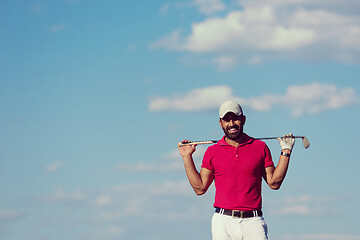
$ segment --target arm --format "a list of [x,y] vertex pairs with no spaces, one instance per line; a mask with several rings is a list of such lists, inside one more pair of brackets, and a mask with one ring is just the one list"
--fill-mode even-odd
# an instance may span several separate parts
[[282,183],[285,178],[288,169],[290,157],[295,140],[295,138],[292,138],[292,134],[290,133],[289,135],[285,135],[281,138],[278,138],[281,148],[281,152],[284,153],[289,154],[289,156],[280,155],[279,161],[277,167],[276,165],[276,169],[274,166],[270,166],[266,168],[264,174],[264,178],[268,185],[271,189],[278,190],[281,186]]
[[[179,150],[184,162],[184,166],[186,171],[187,177],[193,189],[197,195],[201,195],[205,193],[208,189],[212,182],[214,178],[213,172],[212,171],[202,167],[200,173],[197,171],[193,160],[192,155],[195,151],[196,149],[196,145],[187,145],[185,146],[178,146]],[[181,142],[184,143],[189,142],[185,140]]]

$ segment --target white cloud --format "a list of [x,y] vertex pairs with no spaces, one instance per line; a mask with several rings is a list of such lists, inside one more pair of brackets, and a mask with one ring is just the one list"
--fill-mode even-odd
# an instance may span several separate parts
[[260,96],[246,99],[234,95],[231,88],[227,86],[220,86],[208,87],[201,89],[192,90],[185,94],[178,94],[171,97],[155,97],[150,100],[149,107],[150,111],[203,111],[211,109],[217,109],[222,102],[229,99],[237,100],[244,108],[248,108],[257,111],[267,111],[273,108],[278,107],[291,110],[293,116],[299,116],[305,114],[316,114],[326,110],[338,109],[353,105],[360,105],[360,99],[354,89],[350,88],[340,88],[334,85],[328,84],[321,84],[316,82],[305,85],[297,85],[288,87],[287,91],[282,95],[267,94]]
[[270,210],[269,212],[274,215],[311,215],[312,213],[308,206],[304,205],[288,205],[290,206],[285,206],[275,211]]
[[50,29],[51,32],[54,33],[65,29],[67,26],[65,23],[61,23],[61,24],[51,26]]
[[249,60],[249,63],[252,65],[258,65],[262,63],[262,58],[260,56],[256,55],[252,56]]
[[[176,149],[171,152],[165,155],[164,154],[164,159],[176,159],[180,161],[182,163],[181,155],[180,154],[178,149]],[[194,158],[198,158],[202,159],[203,156],[207,148],[207,147],[200,145],[198,145],[194,154],[193,153]]]
[[221,0],[194,0],[194,4],[199,7],[199,11],[202,13],[206,14],[210,14],[216,12],[225,10],[226,6]]
[[24,214],[18,211],[2,210],[0,210],[0,222],[3,221],[10,221],[18,219],[23,216],[24,216]]
[[117,164],[116,168],[118,171],[135,172],[165,172],[178,171],[182,169],[183,168],[180,156],[178,153],[178,161],[170,161],[167,163],[142,163],[144,162],[138,163],[121,163]]
[[360,239],[360,235],[341,234],[330,234],[326,233],[324,234],[317,234],[299,235],[285,235],[283,238],[283,240],[358,240]]
[[54,193],[47,197],[46,198],[45,200],[50,202],[67,203],[75,203],[84,202],[88,200],[88,196],[85,192],[78,190],[71,192],[67,192],[62,189],[60,187],[56,189]]
[[[129,236],[134,236],[133,228],[137,223],[142,226],[147,225],[148,229],[158,226],[166,226],[174,224],[181,224],[182,220],[191,221],[202,218],[211,206],[211,202],[205,207],[202,200],[193,200],[197,196],[192,190],[188,181],[157,181],[154,183],[145,183],[137,182],[120,184],[109,188],[103,188],[100,190],[93,189],[89,192],[79,190],[71,191],[66,191],[61,188],[57,189],[45,199],[45,203],[54,204],[61,204],[67,212],[59,215],[47,213],[52,216],[45,218],[67,226],[98,226],[100,227],[90,230],[88,239],[114,239],[114,237],[125,239]],[[0,211],[0,221],[14,219],[20,215],[16,212]],[[137,238],[146,238],[146,236]],[[159,223],[154,225],[154,222]]]
[[213,61],[214,64],[217,65],[217,69],[220,71],[225,71],[230,70],[234,68],[236,64],[236,58],[235,58],[231,56],[219,56],[221,57],[214,58]]
[[179,151],[178,149],[174,149],[173,151],[169,153],[164,156],[165,159],[178,159],[180,156]]
[[113,201],[113,199],[111,195],[107,194],[105,195],[101,195],[96,198],[94,202],[95,204],[95,205],[99,206],[103,206],[111,204]]
[[262,48],[270,50],[283,50],[299,48],[300,47],[305,46],[313,41],[315,37],[315,33],[313,30],[305,28],[286,28],[282,26],[277,26],[272,30],[273,32],[273,36],[268,40],[270,41],[265,42],[262,44]]
[[111,227],[107,227],[109,228],[107,229],[109,233],[113,236],[117,237],[122,235],[124,231],[123,227],[119,226],[109,226]]
[[199,13],[209,15],[207,14],[211,14],[223,11],[226,9],[226,6],[222,0],[193,0],[190,2],[180,2],[180,1],[173,3],[167,3],[163,5],[160,9],[160,14],[163,15],[168,13],[170,9],[174,8],[175,9],[185,9],[194,8],[194,7],[198,9]]
[[160,14],[163,15],[164,15],[169,12],[169,10],[171,6],[169,3],[167,3],[163,5],[160,10]]
[[127,50],[131,51],[135,51],[137,48],[137,44],[131,44],[127,46]]
[[316,36],[316,32],[310,28],[294,26],[287,26],[276,23],[274,19],[274,10],[270,7],[261,7],[254,9],[247,9],[243,11],[234,11],[230,12],[223,18],[217,17],[209,18],[202,22],[192,24],[192,33],[186,37],[181,36],[182,31],[178,29],[154,44],[155,49],[161,47],[176,50],[186,50],[196,52],[209,52],[230,53],[228,52],[246,53],[250,51],[282,51],[292,49],[296,49],[308,45],[314,41]]
[[44,11],[44,7],[42,5],[38,4],[33,4],[35,5],[30,6],[30,11],[34,13],[37,13],[38,14],[43,12]]
[[141,195],[152,197],[150,196],[155,196],[169,195],[167,196],[176,195],[189,195],[189,183],[186,181],[174,182],[176,181],[166,181],[168,182],[154,183],[136,183],[124,184],[118,185],[112,188],[110,192],[114,195],[132,195],[136,196]]
[[[196,150],[193,155],[194,159],[200,159],[200,163],[204,155],[206,150],[207,150],[207,146],[205,145],[198,145],[196,148]],[[182,161],[181,156],[180,158],[181,163]],[[178,150],[179,157],[180,155]]]
[[[238,1],[243,9],[229,11],[224,17],[209,17],[202,21],[191,24],[191,30],[189,34],[183,34],[183,29],[177,29],[153,44],[153,48],[162,48],[172,50],[183,50],[198,53],[211,53],[222,56],[231,53],[243,61],[250,62],[255,53],[262,59],[270,59],[274,58],[281,59],[330,60],[360,63],[360,18],[358,14],[348,14],[350,10],[359,4],[352,0],[342,2],[328,1],[319,1],[315,4],[311,1],[304,0],[292,1],[274,0],[270,1],[256,0],[254,1]],[[209,1],[196,1],[202,4]]]
[[48,172],[54,172],[59,170],[63,165],[63,163],[61,162],[54,162],[52,163],[47,166],[46,166],[45,170]]
[[[136,163],[130,163],[126,162],[117,164],[115,168],[119,171],[128,172],[165,172],[163,173],[178,171],[184,171],[184,168],[182,159],[178,149],[177,148],[172,151],[166,154],[162,158],[166,161],[158,162],[146,163],[142,162]],[[207,147],[200,145],[196,147],[196,151],[193,155],[194,159],[199,159],[200,164]]]
[[227,99],[232,95],[232,91],[229,87],[225,86],[216,86],[214,87],[208,87],[200,89],[195,89],[185,94],[178,94],[171,97],[154,97],[150,100],[149,109],[152,111],[200,111],[211,109],[220,104]]
[[305,194],[297,197],[287,197],[283,199],[284,202],[288,204],[299,203],[310,203],[315,202],[320,204],[323,203],[327,203],[336,200],[327,196],[314,196]]
[[325,196],[320,196],[304,194],[300,196],[294,197],[286,197],[279,201],[270,208],[269,213],[276,215],[323,215],[336,214],[337,209],[333,207],[333,203],[338,203],[341,199],[333,197]]
[[[138,183],[124,184],[116,186],[102,194],[101,196],[106,196],[106,198],[111,198],[111,202],[106,202],[106,204],[97,204],[98,207],[109,206],[112,210],[105,209],[99,212],[99,217],[100,219],[113,222],[113,221],[131,216],[137,218],[138,216],[145,217],[151,217],[152,219],[156,216],[165,216],[169,217],[170,213],[175,213],[180,216],[184,210],[179,203],[179,199],[184,199],[191,198],[196,195],[192,191],[190,185],[187,181],[178,182],[170,181],[169,182],[151,183]],[[191,219],[194,215],[190,213],[185,215]]]
[[356,15],[358,12],[358,0],[345,0],[341,1],[335,0],[319,0],[315,1],[311,0],[265,0],[237,0],[238,4],[241,6],[248,7],[255,6],[268,5],[272,6],[286,10],[290,8],[290,9],[303,8],[312,10],[315,9],[322,9],[324,10],[338,13],[352,15],[350,14]]
[[341,89],[334,85],[326,84],[313,83],[308,85],[298,86],[293,86],[289,87],[284,97],[282,97],[281,102],[286,106],[291,107],[293,115],[297,116],[302,114],[307,113],[313,114],[321,112],[325,110],[336,109],[352,105],[360,105],[360,99],[357,95],[354,89],[350,88],[345,88]]

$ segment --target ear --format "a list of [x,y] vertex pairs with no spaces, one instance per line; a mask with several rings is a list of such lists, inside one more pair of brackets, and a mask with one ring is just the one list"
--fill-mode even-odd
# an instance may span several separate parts
[[243,114],[242,119],[243,125],[245,125],[246,120],[246,116],[244,115]]

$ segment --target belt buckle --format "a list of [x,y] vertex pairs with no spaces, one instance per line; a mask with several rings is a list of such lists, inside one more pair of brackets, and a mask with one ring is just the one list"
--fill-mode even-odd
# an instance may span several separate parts
[[[234,218],[243,218],[243,212],[239,210],[232,210],[232,215],[230,215]],[[235,216],[235,213],[238,212],[240,216],[239,217]]]

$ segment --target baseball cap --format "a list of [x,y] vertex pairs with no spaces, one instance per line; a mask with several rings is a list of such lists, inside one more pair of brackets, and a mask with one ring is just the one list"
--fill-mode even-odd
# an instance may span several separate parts
[[231,112],[239,116],[243,115],[243,112],[241,106],[235,101],[226,101],[220,106],[219,111],[219,117],[222,118],[227,114],[225,113]]

